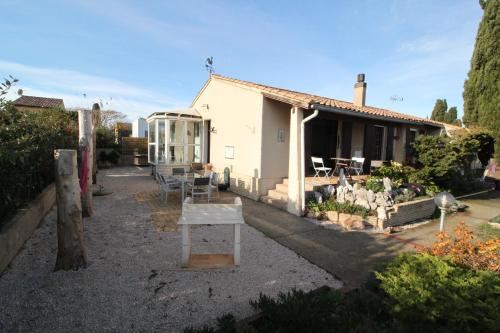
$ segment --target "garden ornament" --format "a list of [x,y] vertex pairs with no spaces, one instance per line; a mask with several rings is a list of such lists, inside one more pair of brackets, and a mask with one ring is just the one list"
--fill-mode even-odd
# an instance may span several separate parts
[[436,195],[434,199],[435,204],[437,205],[441,212],[440,221],[440,227],[439,231],[442,232],[444,228],[444,220],[446,212],[447,209],[451,207],[454,203],[455,199],[451,193],[447,192],[441,192]]

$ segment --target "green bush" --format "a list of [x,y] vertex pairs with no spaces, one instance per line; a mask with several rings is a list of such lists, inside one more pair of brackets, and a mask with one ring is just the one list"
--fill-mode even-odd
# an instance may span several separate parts
[[323,212],[331,211],[335,211],[341,213],[349,214],[354,215],[360,215],[364,218],[368,217],[371,213],[370,210],[362,206],[352,204],[348,202],[340,203],[334,200],[327,200],[321,203],[317,203],[317,202],[313,200],[308,202],[307,207],[308,211],[316,213]]
[[483,164],[492,157],[493,149],[493,138],[486,132],[477,130],[460,134],[451,139],[444,136],[429,136],[425,135],[419,136],[413,144],[413,148],[417,159],[417,170],[408,174],[408,181],[418,183],[426,186],[432,192],[443,190],[447,190],[456,195],[470,192],[472,188],[474,179],[474,175],[471,169],[471,164],[478,156]]
[[387,177],[394,183],[397,188],[404,183],[408,183],[408,176],[416,170],[408,166],[404,166],[399,163],[392,161],[390,165],[383,165],[375,170],[373,173],[374,176],[380,179]]
[[394,317],[403,331],[410,330],[426,330],[448,332],[494,332],[500,325],[500,278],[498,274],[487,271],[475,271],[455,265],[449,259],[433,256],[429,254],[411,254],[407,253],[400,255],[381,272],[376,272],[376,276],[381,282],[380,287],[387,296],[387,303]]
[[384,186],[381,178],[373,176],[370,176],[367,180],[366,185],[367,186],[365,186],[367,190],[371,190],[375,193],[384,191]]
[[115,135],[113,130],[105,127],[99,127],[96,131],[96,148],[110,148],[119,149],[120,145],[115,142]]
[[52,109],[37,111],[18,111],[10,103],[0,105],[0,221],[4,220],[17,209],[36,196],[49,184],[54,181],[54,160],[53,155],[55,149],[76,149],[78,144],[77,125],[68,112],[62,109]]

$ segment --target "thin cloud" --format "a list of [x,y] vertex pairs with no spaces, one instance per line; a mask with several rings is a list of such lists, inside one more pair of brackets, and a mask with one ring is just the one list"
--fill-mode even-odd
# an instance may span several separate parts
[[[18,87],[24,89],[25,94],[42,96],[63,98],[67,107],[86,107],[90,104],[102,101],[112,108],[133,115],[137,114],[143,116],[158,110],[183,107],[189,104],[189,102],[175,99],[168,96],[110,78],[88,74],[70,70],[38,67],[0,60],[0,72],[12,75],[20,80]],[[10,97],[14,98],[15,94],[11,92]],[[82,97],[85,93],[86,98]]]

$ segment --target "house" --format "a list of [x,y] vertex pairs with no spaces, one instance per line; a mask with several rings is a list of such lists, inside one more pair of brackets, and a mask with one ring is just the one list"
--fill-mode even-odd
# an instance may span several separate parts
[[134,137],[147,138],[147,134],[148,132],[146,119],[141,117],[133,121],[132,126],[132,135],[130,136]]
[[38,111],[45,109],[52,108],[65,108],[64,104],[63,99],[32,96],[21,96],[13,102],[14,106],[19,110]]
[[287,190],[280,199],[287,211],[299,215],[303,212],[305,202],[304,177],[312,173],[310,156],[322,157],[326,163],[330,163],[332,157],[346,157],[361,156],[366,158],[365,171],[369,170],[370,160],[393,160],[404,163],[412,159],[410,144],[420,134],[440,134],[444,129],[442,123],[366,105],[366,84],[364,74],[360,74],[354,87],[354,100],[350,102],[283,89],[213,74],[207,81],[193,101],[189,110],[153,114],[148,118],[150,139],[149,143],[150,163],[167,165],[188,165],[191,161],[210,162],[216,170],[230,169],[230,185],[232,191],[257,200],[278,186]]

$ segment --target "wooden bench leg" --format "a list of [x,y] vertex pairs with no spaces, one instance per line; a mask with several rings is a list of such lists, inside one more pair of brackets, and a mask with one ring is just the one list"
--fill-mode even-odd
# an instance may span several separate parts
[[184,224],[183,226],[182,224],[182,255],[181,266],[183,267],[187,267],[188,265],[189,260],[191,251],[191,240],[190,229],[190,225],[188,225]]
[[237,266],[241,265],[240,264],[240,226],[239,224],[235,224],[233,228],[234,228],[234,264]]

